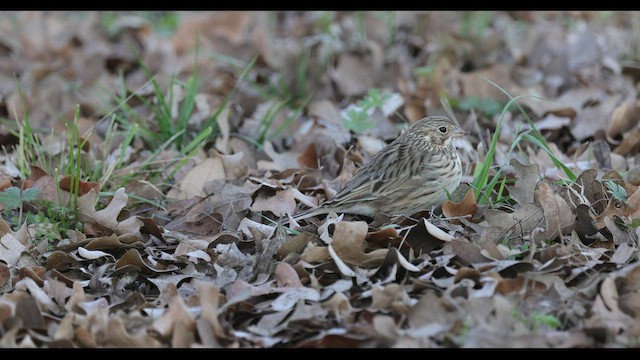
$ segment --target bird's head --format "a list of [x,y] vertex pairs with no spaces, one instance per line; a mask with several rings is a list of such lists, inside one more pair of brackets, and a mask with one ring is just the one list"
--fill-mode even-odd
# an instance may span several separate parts
[[441,116],[430,116],[420,120],[412,125],[405,133],[409,136],[414,136],[426,140],[428,143],[439,146],[452,146],[452,142],[454,138],[466,135],[468,134],[447,117]]

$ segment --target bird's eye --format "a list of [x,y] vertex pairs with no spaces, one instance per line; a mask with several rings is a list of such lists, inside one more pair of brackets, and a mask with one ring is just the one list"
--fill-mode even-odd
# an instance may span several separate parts
[[447,131],[447,127],[443,126],[442,126],[438,128],[438,131],[443,134],[445,134]]

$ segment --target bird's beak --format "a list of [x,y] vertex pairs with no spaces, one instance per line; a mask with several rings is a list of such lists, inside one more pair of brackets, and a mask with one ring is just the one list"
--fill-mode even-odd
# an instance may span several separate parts
[[453,128],[452,137],[462,137],[467,135],[469,134],[465,131],[457,127]]

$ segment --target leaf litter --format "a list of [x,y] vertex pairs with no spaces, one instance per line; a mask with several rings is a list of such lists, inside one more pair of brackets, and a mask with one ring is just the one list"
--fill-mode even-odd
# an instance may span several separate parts
[[[41,158],[26,158],[15,150],[17,132],[1,131],[0,138],[7,150],[0,159],[1,189],[5,191],[0,232],[0,346],[15,347],[634,347],[640,333],[638,250],[639,220],[637,64],[636,36],[626,24],[640,21],[635,12],[317,12],[50,13],[28,12],[5,13],[16,21],[0,21],[0,116],[16,124],[27,110],[31,127],[60,131],[57,137],[40,134]],[[460,125],[471,134],[457,143],[466,173],[462,183],[471,183],[508,98],[483,78],[493,81],[518,100],[531,122],[513,107],[507,110],[489,175],[499,180],[492,190],[462,187],[437,211],[371,219],[345,214],[331,214],[283,226],[279,221],[332,197],[360,167],[411,123],[426,115],[448,114],[440,96],[446,96]],[[189,106],[188,89],[170,81],[174,77],[187,83],[196,62],[200,84],[187,117],[187,130],[196,130],[214,118],[216,132],[182,161],[179,148],[152,147],[148,136],[140,134],[123,146],[125,123],[104,121],[126,108],[129,120],[144,122],[156,133],[160,114],[149,109],[159,100],[137,57],[154,75],[160,89],[172,89],[166,112],[176,122]],[[81,113],[75,123],[84,142],[74,146],[83,167],[113,165],[106,178],[62,176],[41,159],[59,160],[64,156],[66,131],[75,111]],[[78,226],[61,232],[58,224],[29,216],[69,206],[76,199]],[[533,132],[532,123],[556,156],[577,178],[571,182],[546,150],[518,136]],[[176,20],[173,30],[162,33],[162,15]],[[20,195],[31,188],[39,192],[36,200]],[[478,202],[481,191],[486,191],[490,202]]]

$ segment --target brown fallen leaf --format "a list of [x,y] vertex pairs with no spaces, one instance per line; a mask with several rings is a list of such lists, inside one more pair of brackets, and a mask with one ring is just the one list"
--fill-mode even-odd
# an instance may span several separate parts
[[23,183],[22,189],[33,188],[40,189],[41,191],[37,199],[48,201],[63,206],[62,204],[68,204],[70,193],[66,191],[58,191],[59,189],[53,176],[49,175],[43,170],[36,166],[31,166],[31,175]]
[[478,209],[478,205],[475,198],[475,193],[473,189],[469,189],[466,194],[464,198],[459,202],[455,203],[447,199],[442,205],[442,211],[444,215],[448,218],[453,218],[451,221],[453,223],[460,223],[460,221],[454,218],[460,217],[473,217],[476,213]]
[[321,305],[322,307],[327,309],[339,321],[344,319],[348,319],[353,316],[354,310],[350,303],[348,298],[345,294],[341,293],[335,293],[327,300],[322,302]]
[[575,218],[573,213],[564,199],[558,195],[554,193],[547,181],[543,179],[539,184],[536,196],[544,211],[544,215],[546,226],[544,230],[536,229],[532,232],[533,237],[535,241],[552,240],[559,236],[567,235],[573,229],[575,222]]
[[196,283],[198,287],[200,296],[199,296],[201,308],[202,306],[201,318],[206,321],[212,326],[214,335],[219,338],[223,338],[225,334],[224,330],[218,318],[220,314],[219,307],[219,303],[221,295],[219,289],[209,282],[197,281]]
[[164,272],[175,270],[178,268],[174,267],[170,267],[170,269],[162,270],[155,269],[145,263],[142,258],[139,252],[134,248],[130,249],[116,261],[114,268],[115,268],[114,274],[117,274],[121,270],[128,268],[132,269],[134,271],[147,275]]
[[338,88],[344,96],[348,97],[361,95],[367,92],[373,85],[373,78],[374,66],[371,59],[364,59],[358,56],[349,54],[341,54],[337,62],[337,66],[330,72],[331,79],[337,84]]
[[0,260],[1,260],[7,263],[7,265],[14,266],[16,265],[23,251],[26,250],[26,246],[21,243],[13,234],[7,233],[0,238]]
[[504,93],[493,85],[485,80],[484,78],[500,84],[511,96],[517,96],[526,94],[526,90],[522,88],[511,80],[512,65],[499,63],[495,63],[490,66],[474,71],[467,73],[463,73],[459,75],[463,93],[468,97],[474,97],[479,98],[500,100],[505,98]]
[[407,294],[406,290],[396,283],[391,283],[386,285],[372,288],[371,293],[372,302],[370,308],[375,311],[386,310],[390,310],[392,309],[401,313],[406,313],[411,309],[409,305],[410,305],[412,301],[410,296]]
[[622,141],[619,145],[614,148],[613,152],[617,154],[625,156],[629,154],[633,154],[637,153],[640,149],[640,129],[635,128],[630,131],[625,133]]
[[[113,234],[109,236],[89,239],[87,239],[79,243],[72,244],[67,246],[59,248],[64,251],[70,251],[81,246],[88,250],[109,250],[135,248],[142,249],[144,248],[144,244],[139,238],[132,235],[123,235],[117,236]],[[69,259],[65,257],[63,263],[69,263]],[[56,259],[56,263],[60,262]]]
[[593,236],[598,233],[598,229],[594,225],[593,219],[588,206],[585,204],[579,204],[576,209],[577,220],[575,230],[577,234],[580,238],[585,244],[589,244],[594,241]]
[[297,161],[301,166],[316,169],[318,168],[318,157],[316,151],[315,143],[311,142],[306,148],[303,153],[298,156]]
[[[78,181],[78,196],[84,195],[93,189],[97,192],[101,191],[100,190],[100,183],[95,182]],[[69,176],[66,176],[59,180],[59,185],[60,189],[71,193],[71,189],[73,178]]]
[[303,286],[297,273],[294,268],[290,265],[286,263],[278,263],[274,272],[276,279],[276,283],[278,287],[290,287],[299,288]]
[[447,255],[452,254],[456,255],[462,262],[468,265],[479,263],[484,263],[491,260],[483,255],[482,255],[481,250],[477,245],[468,241],[458,240],[456,239],[449,242],[444,245],[443,250],[443,254]]
[[167,197],[179,200],[183,200],[198,196],[199,197],[205,197],[206,193],[203,188],[206,183],[212,180],[221,179],[225,179],[226,175],[223,162],[220,157],[215,157],[213,158],[207,158],[195,166],[189,171],[180,184],[179,188],[175,188],[167,194]]
[[606,95],[599,99],[597,103],[591,104],[594,106],[588,106],[581,109],[574,121],[574,126],[570,127],[570,132],[576,140],[580,141],[593,136],[600,130],[606,131],[607,127],[607,123],[603,119],[609,118],[610,115],[621,100],[621,96],[617,95]]
[[261,211],[271,211],[275,216],[280,217],[286,216],[286,214],[291,214],[295,213],[296,206],[296,202],[291,188],[287,188],[289,189],[276,191],[275,196],[267,197],[260,195],[256,198],[250,208],[251,210],[256,212]]
[[640,268],[639,263],[636,262],[630,266],[617,271],[616,279],[615,280],[619,290],[619,303],[620,309],[631,316],[636,317],[640,314]]
[[218,11],[214,12],[207,12],[187,17],[181,22],[172,39],[172,42],[177,52],[184,52],[194,47],[199,35],[210,40],[221,39],[227,41],[234,46],[238,46],[243,43],[246,39],[248,27],[255,14],[251,12],[233,11]]
[[534,202],[534,194],[539,175],[539,168],[536,164],[522,165],[517,159],[513,158],[510,161],[510,165],[515,168],[517,180],[515,185],[509,186],[509,196],[521,205]]
[[419,298],[417,303],[411,308],[407,315],[411,335],[417,337],[434,336],[450,329],[457,316],[455,312],[448,309],[435,293],[433,290],[428,290]]
[[326,246],[307,246],[301,255],[301,260],[313,264],[323,263],[329,260],[331,257]]
[[568,193],[571,204],[577,205],[583,203],[593,208],[597,214],[603,211],[606,205],[603,200],[606,199],[606,191],[604,186],[597,178],[598,171],[594,169],[590,169],[582,172],[571,186]]
[[189,311],[181,296],[175,295],[170,300],[168,310],[159,318],[153,322],[152,327],[161,334],[166,337],[171,337],[176,330],[177,323],[181,323],[179,330],[193,332],[195,329],[195,320],[193,316]]
[[606,332],[614,336],[623,332],[627,329],[635,324],[636,320],[619,309],[618,300],[618,291],[613,277],[606,277],[602,282],[600,289],[593,304],[591,315],[585,321],[584,325],[587,329],[604,328]]
[[628,131],[634,128],[640,120],[640,101],[629,100],[620,104],[613,110],[607,129],[607,135],[611,137],[615,137]]
[[363,246],[367,234],[368,226],[366,222],[362,221],[353,222],[341,221],[336,224],[331,244],[339,257],[348,264],[360,266],[377,266],[383,261],[387,254],[388,249],[379,249],[365,253]]
[[259,170],[268,170],[283,171],[288,169],[295,168],[299,167],[297,160],[299,153],[291,151],[285,151],[278,153],[274,148],[270,141],[265,141],[264,146],[264,153],[267,154],[271,161],[262,160],[258,160],[257,165]]
[[540,205],[533,203],[526,203],[517,208],[514,212],[509,213],[501,210],[488,209],[483,212],[485,218],[490,226],[484,231],[487,233],[492,233],[501,234],[497,237],[504,236],[506,232],[515,231],[520,234],[527,234],[540,225],[544,217],[544,212]]
[[304,249],[308,242],[312,239],[313,235],[303,232],[297,235],[288,237],[278,250],[275,257],[279,260],[284,259],[288,255],[292,253],[298,254]]
[[39,308],[35,300],[32,296],[25,296],[18,301],[16,305],[15,312],[15,316],[21,319],[23,324],[23,328],[28,329],[45,329],[45,321]]
[[238,152],[231,154],[226,155],[218,153],[215,149],[211,149],[209,152],[211,158],[220,158],[222,161],[225,177],[227,179],[242,179],[247,175],[248,171],[248,167],[244,152]]
[[404,235],[404,241],[417,253],[428,253],[443,246],[443,241],[437,238],[430,233],[426,227],[428,221],[425,219],[419,222],[410,228],[408,234]]
[[379,230],[367,233],[366,240],[369,247],[376,248],[388,248],[388,246],[399,247],[402,240],[396,228],[388,227]]
[[120,213],[127,204],[128,197],[125,192],[125,188],[119,188],[114,195],[107,207],[98,211],[94,210],[98,194],[93,188],[89,193],[78,198],[78,216],[81,221],[88,223],[95,223],[111,230],[119,235],[126,234],[130,234],[141,238],[140,229],[143,224],[137,217],[133,216],[122,221],[118,221],[118,217]]

